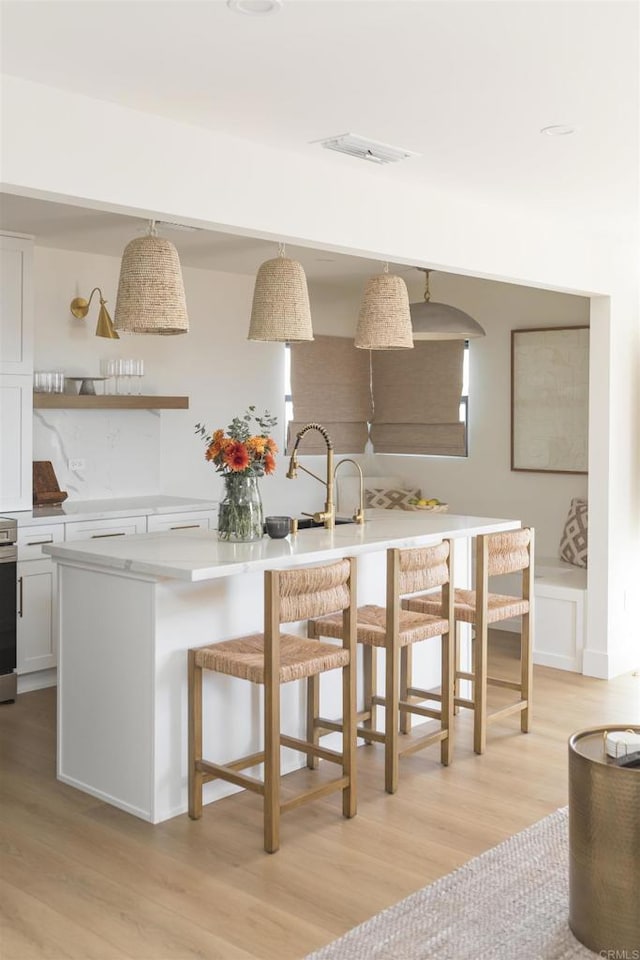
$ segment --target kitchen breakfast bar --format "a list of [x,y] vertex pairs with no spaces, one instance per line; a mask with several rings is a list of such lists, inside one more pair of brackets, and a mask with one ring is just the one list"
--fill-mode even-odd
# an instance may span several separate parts
[[[304,530],[285,539],[237,543],[220,542],[215,532],[186,530],[48,545],[45,549],[57,563],[58,713],[57,776],[62,781],[155,824],[187,811],[187,650],[263,629],[263,572],[268,569],[281,569],[355,556],[358,561],[358,603],[385,604],[385,549],[429,545],[448,537],[455,539],[455,584],[462,587],[470,585],[470,542],[475,535],[519,528],[520,521],[432,513],[376,510],[367,512],[366,523]],[[205,677],[205,754],[217,762],[258,751],[262,736],[262,688],[219,674]],[[303,733],[306,687],[294,682],[282,686],[282,728],[295,737]],[[340,681],[338,672],[322,678],[323,715],[340,716]],[[425,643],[414,661],[428,681],[438,686],[439,646]],[[210,802],[238,789],[220,781],[206,784],[204,802]],[[305,762],[301,754],[283,750],[283,773],[297,768]],[[287,632],[305,634],[305,623],[287,625]]]

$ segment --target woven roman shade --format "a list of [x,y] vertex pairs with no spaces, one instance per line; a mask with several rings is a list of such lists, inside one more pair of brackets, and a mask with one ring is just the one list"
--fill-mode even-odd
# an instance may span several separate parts
[[[308,422],[321,422],[333,441],[335,453],[363,453],[368,437],[368,423],[371,418],[371,405],[369,383],[369,355],[355,348],[350,338],[319,336],[312,342],[291,344],[291,387],[295,420],[289,424],[287,451],[291,452],[297,432]],[[314,431],[306,435],[301,453],[308,454],[325,453],[326,445],[321,436]]]
[[417,341],[411,353],[380,352],[373,355],[373,385],[374,411],[371,429],[371,439],[376,453],[423,454],[446,456],[466,456],[465,425],[458,420],[462,390],[464,341]]
[[168,240],[152,234],[131,240],[125,248],[122,259],[113,325],[116,329],[134,334],[176,335],[188,332],[189,325],[180,263],[176,247]]
[[306,278],[302,265],[298,262],[281,255],[263,263],[258,270],[254,290],[250,325],[248,340],[286,342],[313,341],[313,336],[310,307]]

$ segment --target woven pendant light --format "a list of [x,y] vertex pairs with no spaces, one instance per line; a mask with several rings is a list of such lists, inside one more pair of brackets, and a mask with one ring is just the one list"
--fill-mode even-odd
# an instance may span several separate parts
[[388,273],[388,264],[385,264],[385,272],[367,280],[360,310],[354,343],[357,348],[376,350],[408,349],[413,347],[408,291],[405,282],[401,277]]
[[284,256],[284,245],[281,243],[279,256],[262,264],[257,273],[254,291],[248,339],[260,341],[294,342],[314,340],[306,278],[302,264]]
[[469,315],[458,308],[430,300],[429,277],[431,270],[419,268],[424,270],[426,277],[424,301],[410,304],[411,320],[414,340],[466,340],[487,335],[485,331],[480,324]]
[[189,332],[189,325],[180,262],[176,248],[169,240],[158,237],[152,220],[149,235],[131,240],[125,248],[122,259],[114,318],[114,328],[133,334],[175,335]]

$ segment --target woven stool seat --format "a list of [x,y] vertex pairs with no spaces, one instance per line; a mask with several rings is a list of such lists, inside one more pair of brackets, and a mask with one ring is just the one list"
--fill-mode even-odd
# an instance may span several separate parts
[[[522,732],[528,732],[531,724],[532,642],[534,599],[534,531],[531,527],[494,534],[479,535],[476,540],[476,591],[457,588],[453,591],[453,605],[456,637],[455,706],[474,710],[474,751],[480,754],[486,750],[487,726],[519,712]],[[488,627],[493,623],[521,617],[520,646],[520,677],[517,681],[507,677],[494,677],[488,675]],[[402,600],[402,609],[417,613],[437,615],[443,612],[444,595],[442,590],[420,593],[416,590]],[[489,592],[490,577],[520,573],[522,596],[512,596]],[[472,625],[472,662],[471,671],[461,669],[459,663],[459,645],[457,626],[462,623]],[[495,686],[514,690],[519,697],[515,702],[490,712],[487,703],[487,686]],[[471,694],[465,697],[460,695],[460,681],[471,682]],[[431,691],[436,701],[441,696],[436,691]]]
[[[525,614],[529,611],[529,603],[526,599],[511,596],[489,593],[487,599],[487,616],[489,624]],[[454,594],[455,616],[457,621],[474,623],[476,618],[477,598],[476,591],[456,588]],[[403,603],[405,610],[435,615],[440,614],[442,602],[441,590],[434,592],[407,598]]]
[[[453,591],[449,589],[453,557],[453,543],[447,540],[431,546],[405,549],[391,548],[387,550],[386,606],[371,604],[358,607],[355,611],[355,629],[357,642],[363,645],[363,711],[359,713],[358,736],[366,741],[385,744],[385,788],[388,793],[397,792],[400,756],[439,743],[441,761],[445,766],[451,762],[453,749],[454,646],[453,641]],[[428,691],[414,685],[412,677],[412,652],[414,644],[434,638],[438,639],[441,652],[441,689],[439,709],[427,705],[427,700],[435,700]],[[342,728],[339,722],[319,716],[318,704],[319,686],[318,677],[312,676],[307,680],[308,692],[307,739],[318,743],[318,738]],[[400,601],[403,596],[440,586],[445,610],[434,614],[402,610]],[[309,619],[307,635],[315,640],[320,637],[344,638],[344,626],[340,617],[331,612]],[[439,720],[439,729],[401,743],[400,734],[410,734],[412,717]],[[379,648],[385,653],[385,680],[383,697],[377,693],[377,658]],[[384,729],[377,729],[378,706],[384,708]],[[314,768],[317,760],[310,755],[307,766]]]
[[[195,821],[202,817],[204,784],[219,779],[259,794],[263,802],[264,850],[269,853],[277,852],[280,844],[280,818],[283,813],[311,800],[339,791],[342,796],[342,813],[347,819],[356,815],[356,636],[355,623],[356,601],[356,559],[347,557],[327,564],[264,571],[264,631],[191,649],[188,653],[189,771],[189,817]],[[211,689],[202,682],[205,671],[229,676],[263,686],[262,709],[263,746],[244,756],[222,763],[206,758],[203,752],[206,702],[204,696]],[[319,684],[319,674],[340,668],[342,695],[342,751],[320,747],[316,738],[299,738],[284,732],[281,726],[281,688],[283,684],[298,680]],[[338,765],[339,775],[303,789],[287,800],[281,799],[281,747],[305,754],[306,758]],[[282,632],[281,625],[338,613],[341,624],[342,644],[319,643],[298,635]],[[247,698],[248,712],[242,735],[245,740],[257,739],[260,732],[256,723],[254,697]],[[264,774],[262,780],[243,771],[263,765]]]
[[[448,621],[441,617],[439,609],[436,614],[401,610],[399,614],[399,628],[398,641],[400,646],[404,647],[448,632]],[[384,648],[386,640],[386,608],[375,605],[365,605],[357,609],[356,625],[358,643]],[[340,616],[331,615],[314,620],[316,634],[328,637],[341,638],[342,620]]]
[[[265,659],[264,634],[258,633],[196,649],[195,657],[196,666],[260,684],[265,682]],[[316,674],[349,665],[349,651],[329,644],[318,643],[295,635],[280,634],[280,645],[279,683],[283,684],[296,680],[307,678]],[[335,617],[342,628],[342,615]]]

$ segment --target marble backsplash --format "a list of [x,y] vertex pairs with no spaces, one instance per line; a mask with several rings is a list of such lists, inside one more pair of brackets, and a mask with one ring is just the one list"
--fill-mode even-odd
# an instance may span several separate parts
[[[33,424],[33,460],[51,461],[61,489],[66,491],[70,500],[149,495],[160,492],[160,443],[161,425],[160,412],[153,410],[95,410],[87,411],[65,410],[35,410]],[[84,467],[73,470],[69,469],[69,460],[84,460]]]

